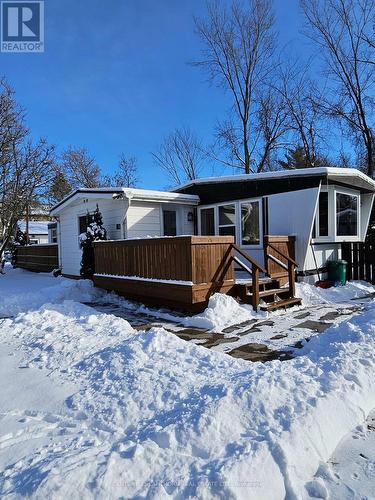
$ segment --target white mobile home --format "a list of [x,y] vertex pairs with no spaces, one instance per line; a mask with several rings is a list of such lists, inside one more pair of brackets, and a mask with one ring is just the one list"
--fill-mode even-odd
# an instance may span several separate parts
[[375,191],[375,182],[358,170],[339,168],[311,168],[289,171],[280,171],[257,174],[199,179],[190,182],[170,192],[123,188],[81,189],[71,194],[52,209],[51,213],[58,221],[57,231],[60,265],[64,275],[79,276],[81,255],[79,234],[85,231],[86,215],[93,212],[98,204],[109,239],[113,240],[165,236],[194,235],[209,236],[213,235],[234,236],[236,245],[254,258],[260,265],[264,267],[264,236],[269,235],[295,236],[295,259],[298,264],[298,274],[302,279],[315,280],[319,271],[324,276],[327,260],[341,258],[341,242],[364,241],[367,232]]
[[225,177],[198,179],[178,188],[176,192],[199,195],[200,201],[198,212],[198,235],[233,235],[237,244],[254,257],[260,264],[264,266],[264,235],[284,235],[295,236],[295,258],[298,263],[298,273],[301,278],[308,280],[316,279],[318,271],[324,276],[327,260],[341,258],[341,243],[364,241],[368,227],[375,191],[375,181],[356,169],[336,168],[309,168],[290,171],[281,171]]
[[72,193],[53,208],[50,214],[57,219],[57,236],[59,247],[59,261],[63,274],[67,276],[78,277],[80,273],[81,249],[78,235],[86,231],[86,219],[87,213],[93,213],[97,205],[101,211],[108,238],[114,240],[163,236],[193,235],[195,231],[195,217],[194,212],[199,202],[198,196],[167,192],[127,188],[100,188],[96,189],[80,189]]

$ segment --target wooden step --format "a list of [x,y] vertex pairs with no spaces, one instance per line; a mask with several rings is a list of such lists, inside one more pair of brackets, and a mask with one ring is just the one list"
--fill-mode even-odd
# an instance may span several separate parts
[[268,289],[259,292],[259,297],[262,298],[268,297],[274,295],[289,293],[289,288],[274,288],[272,289]]
[[260,309],[269,311],[273,311],[278,309],[292,307],[292,306],[301,305],[302,301],[300,298],[289,298],[283,300],[272,302],[267,304],[259,305]]

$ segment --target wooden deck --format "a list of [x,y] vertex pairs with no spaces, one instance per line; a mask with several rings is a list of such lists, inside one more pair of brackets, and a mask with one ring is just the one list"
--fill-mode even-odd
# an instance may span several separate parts
[[[229,294],[243,302],[251,304],[255,310],[260,306],[269,310],[301,303],[295,296],[295,268],[297,264],[290,256],[290,252],[294,252],[294,239],[267,237],[267,270],[258,264],[251,256],[234,244],[234,238],[225,236],[182,236],[171,237],[94,242],[95,264],[94,285],[108,290],[112,290],[126,297],[143,303],[192,311],[199,311],[205,308],[211,295],[216,292]],[[248,283],[236,283],[235,276],[234,263],[247,273],[249,279]],[[262,281],[261,273],[267,279]],[[282,286],[289,282],[288,288]]]
[[94,243],[95,257],[95,269],[94,282],[96,286],[115,291],[128,298],[157,306],[166,306],[193,311],[202,310],[207,304],[209,298],[214,292],[228,293],[234,285],[234,270],[232,260],[233,237],[179,236],[181,237],[171,237],[108,241]]

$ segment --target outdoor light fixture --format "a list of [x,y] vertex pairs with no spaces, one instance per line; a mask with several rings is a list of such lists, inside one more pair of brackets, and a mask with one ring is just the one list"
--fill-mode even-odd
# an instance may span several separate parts
[[194,213],[192,212],[188,212],[187,218],[188,222],[193,222],[194,220]]

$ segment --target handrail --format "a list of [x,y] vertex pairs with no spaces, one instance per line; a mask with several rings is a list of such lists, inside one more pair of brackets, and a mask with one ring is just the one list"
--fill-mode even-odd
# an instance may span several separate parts
[[263,273],[267,274],[267,271],[249,255],[245,253],[242,249],[235,244],[232,244],[232,248],[236,251],[244,258],[249,261],[252,265],[253,266]]
[[[286,259],[291,263],[297,267],[298,267],[298,263],[295,260],[281,252],[280,250],[275,247],[270,243],[268,241],[267,246],[271,248],[275,251],[281,256]],[[268,257],[270,257],[272,256],[268,254]]]
[[285,264],[282,262],[276,257],[271,254],[268,254],[267,257],[281,267],[285,270],[287,271],[289,269],[289,265]]

